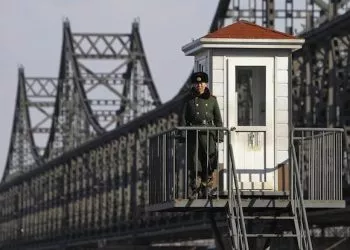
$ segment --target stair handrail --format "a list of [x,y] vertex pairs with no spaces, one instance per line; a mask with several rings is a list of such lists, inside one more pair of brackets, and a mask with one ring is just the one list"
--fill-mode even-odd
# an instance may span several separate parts
[[[232,167],[228,166],[229,176],[228,186],[229,184],[228,195],[229,201],[228,203],[230,212],[238,219],[237,230],[239,242],[242,248],[238,248],[244,250],[249,250],[249,248],[246,230],[244,217],[241,198],[240,190],[239,188],[236,168],[233,150],[231,140],[231,132],[227,130],[228,134],[227,138],[228,140],[227,144],[228,146],[229,154],[228,156],[231,160],[231,166]],[[234,186],[235,192],[231,191]],[[233,202],[237,205],[233,206],[232,202]],[[234,181],[233,186],[232,184],[232,180]]]
[[349,158],[350,152],[350,148],[349,139],[347,135],[348,135],[347,131],[349,131],[349,130],[348,126],[343,125],[343,131],[345,131],[345,133],[343,133],[343,159],[344,169],[346,169],[350,164],[350,156]]
[[[291,159],[291,195],[290,193],[292,209],[295,217],[297,216],[299,227],[303,230],[300,233],[300,237],[298,241],[300,249],[312,250],[313,248],[310,233],[307,217],[306,211],[304,203],[302,187],[300,177],[300,172],[298,164],[294,142],[294,130],[292,130],[291,136],[291,140],[290,144],[292,156]],[[297,209],[296,202],[298,202],[299,208],[300,213],[301,211],[301,219],[296,210]],[[304,244],[306,248],[303,247]]]

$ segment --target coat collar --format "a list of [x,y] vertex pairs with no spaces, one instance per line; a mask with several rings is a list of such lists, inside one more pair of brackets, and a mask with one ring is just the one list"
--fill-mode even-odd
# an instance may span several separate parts
[[197,90],[193,87],[192,87],[190,92],[191,94],[191,98],[199,97],[200,98],[205,99],[209,99],[211,95],[210,90],[207,88],[206,87],[204,93],[200,95]]

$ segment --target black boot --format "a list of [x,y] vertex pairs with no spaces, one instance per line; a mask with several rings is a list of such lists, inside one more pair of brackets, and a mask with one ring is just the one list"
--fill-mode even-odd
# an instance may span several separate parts
[[201,180],[202,180],[200,175],[197,175],[196,181],[195,178],[191,178],[189,187],[188,198],[191,199],[195,199],[199,198],[201,189]]

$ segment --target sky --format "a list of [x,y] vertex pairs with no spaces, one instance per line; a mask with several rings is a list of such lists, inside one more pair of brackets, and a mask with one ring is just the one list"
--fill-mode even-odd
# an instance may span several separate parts
[[[0,128],[0,177],[2,176],[8,150],[14,112],[17,83],[17,72],[19,64],[24,66],[26,76],[49,76],[58,77],[59,58],[62,40],[62,21],[67,17],[70,22],[72,32],[90,32],[131,33],[131,23],[138,17],[140,23],[140,30],[146,55],[154,81],[161,98],[162,102],[169,100],[178,92],[188,76],[193,66],[193,58],[185,56],[180,48],[192,40],[207,33],[216,9],[218,1],[212,0],[122,0],[0,0],[0,115],[1,119]],[[172,82],[168,81],[170,75]]]
[[137,17],[140,21],[140,30],[144,47],[151,72],[157,89],[163,102],[167,101],[173,97],[184,83],[193,67],[193,58],[185,56],[181,50],[182,46],[194,39],[207,34],[219,0],[88,0],[0,0],[0,115],[1,119],[0,128],[0,176],[2,176],[10,140],[12,122],[14,113],[17,82],[17,72],[19,64],[24,66],[26,76],[38,77],[43,76],[58,77],[59,58],[62,39],[62,21],[68,17],[73,32],[89,32],[130,33],[132,23]]

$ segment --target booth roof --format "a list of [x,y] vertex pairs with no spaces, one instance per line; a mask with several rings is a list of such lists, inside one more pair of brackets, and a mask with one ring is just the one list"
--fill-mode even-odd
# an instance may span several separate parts
[[239,20],[239,21],[208,34],[202,38],[221,38],[244,39],[298,39],[300,38],[281,32],[271,29],[263,27],[253,23],[243,20]]

